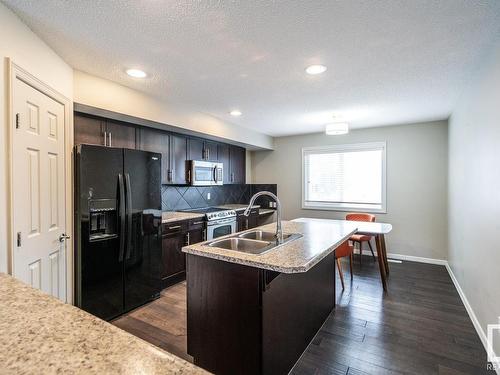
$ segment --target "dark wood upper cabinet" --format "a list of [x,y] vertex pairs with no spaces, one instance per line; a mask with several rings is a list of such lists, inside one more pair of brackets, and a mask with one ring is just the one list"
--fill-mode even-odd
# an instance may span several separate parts
[[218,152],[217,147],[218,143],[210,141],[205,141],[204,143],[205,159],[211,161],[218,161]]
[[230,146],[226,144],[218,144],[217,151],[218,157],[218,161],[223,164],[223,184],[229,184],[231,175],[230,170],[230,161],[229,157],[230,151],[229,152]]
[[158,130],[147,128],[139,128],[138,149],[145,151],[161,153],[162,157],[162,184],[168,184],[169,172],[169,134],[165,132]]
[[131,125],[120,122],[81,115],[77,113],[74,117],[74,144],[92,144],[113,147],[135,149],[136,147],[136,127]]
[[246,156],[244,148],[169,132],[121,121],[104,118],[90,112],[86,113],[74,112],[74,144],[92,144],[120,148],[136,149],[160,153],[162,157],[162,184],[184,185],[188,184],[188,160],[198,160],[217,161],[223,163],[224,167],[223,184],[244,184],[246,177]]
[[169,145],[170,153],[170,175],[169,184],[186,184],[187,182],[186,170],[188,157],[187,141],[188,141],[186,137],[180,135],[170,134],[170,141]]
[[188,142],[189,144],[188,159],[191,160],[204,160],[205,151],[204,150],[204,142],[202,139],[196,138],[189,138]]
[[230,146],[229,153],[230,166],[229,173],[229,183],[236,184],[245,184],[246,178],[246,153],[244,148],[235,146]]
[[162,184],[186,184],[186,163],[188,150],[187,149],[187,139],[186,137],[148,128],[140,128],[139,147],[142,150],[157,152],[162,154]]
[[104,134],[105,122],[100,119],[86,116],[75,113],[74,118],[74,145],[82,144],[105,145]]
[[218,159],[217,147],[218,143],[197,138],[189,138],[188,142],[189,144],[189,150],[188,155],[190,160],[198,160],[217,161]]
[[134,126],[123,123],[110,120],[106,120],[106,130],[108,138],[107,145],[111,147],[121,148],[136,149],[136,127]]

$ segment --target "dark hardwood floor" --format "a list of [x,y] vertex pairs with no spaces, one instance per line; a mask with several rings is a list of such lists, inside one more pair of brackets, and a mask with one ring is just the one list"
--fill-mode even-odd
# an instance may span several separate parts
[[121,317],[111,322],[120,328],[188,361],[192,363],[192,357],[187,354],[187,324],[186,301],[186,282],[182,282],[162,291],[160,298]]
[[345,265],[346,288],[343,293],[339,282],[337,289],[337,306],[291,372],[296,375],[311,374],[434,374],[450,375],[486,373],[486,353],[445,267],[412,262],[389,263],[390,271],[387,294],[383,294],[377,263],[364,255],[362,267],[355,256],[354,279],[351,285],[347,262]]
[[[337,306],[291,372],[296,375],[309,374],[433,374],[452,375],[494,373],[486,371],[486,354],[455,288],[444,266],[439,266],[412,262],[390,263],[391,272],[388,283],[388,293],[384,294],[381,286],[377,263],[366,255],[361,268],[356,257],[354,267],[354,280],[351,285],[347,264],[345,264],[346,289],[343,293],[339,281],[337,285]],[[162,291],[161,298],[114,321],[115,325],[187,360],[192,360],[186,353],[186,307],[185,282]]]

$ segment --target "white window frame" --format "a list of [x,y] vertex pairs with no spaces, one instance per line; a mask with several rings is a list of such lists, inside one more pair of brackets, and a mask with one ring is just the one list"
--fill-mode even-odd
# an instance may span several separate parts
[[[386,142],[371,142],[367,143],[346,144],[336,145],[331,145],[312,147],[306,147],[302,148],[302,209],[339,211],[346,212],[358,212],[381,213],[387,213],[387,193],[386,154]],[[305,160],[306,154],[316,151],[317,152],[338,152],[361,151],[373,151],[376,150],[382,150],[382,200],[380,208],[374,208],[369,205],[346,203],[310,202],[306,202],[305,197],[307,186],[305,164]]]

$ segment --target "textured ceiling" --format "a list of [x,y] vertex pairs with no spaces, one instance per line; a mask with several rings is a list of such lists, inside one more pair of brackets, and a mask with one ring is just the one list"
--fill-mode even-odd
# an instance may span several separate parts
[[[462,88],[500,32],[500,1],[451,0],[379,1],[294,1],[243,1],[79,0],[2,0],[62,57],[75,68],[160,97],[173,104],[179,104],[270,135],[283,135],[321,131],[334,112],[351,122],[353,128],[423,121],[447,118]],[[309,76],[304,73],[306,65],[320,63],[328,66],[328,72],[319,76]],[[130,67],[140,67],[150,75],[146,80],[133,80],[123,72]],[[240,118],[232,118],[227,112],[237,108],[244,113]]]

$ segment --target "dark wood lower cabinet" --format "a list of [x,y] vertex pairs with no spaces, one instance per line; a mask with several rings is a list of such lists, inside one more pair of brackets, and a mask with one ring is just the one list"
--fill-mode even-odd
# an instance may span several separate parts
[[202,219],[192,219],[194,220],[189,220],[188,225],[188,238],[187,243],[189,244],[193,244],[205,241],[206,239],[205,221]]
[[334,253],[332,253],[306,273],[286,274],[221,261],[189,254],[187,256],[187,311],[188,353],[194,357],[195,364],[217,374],[287,374],[293,366],[335,306],[335,264]]
[[243,231],[254,228],[258,226],[259,214],[259,210],[257,207],[256,209],[252,209],[249,216],[247,218],[244,214],[243,216],[243,211],[239,211],[237,214],[237,230],[238,232]]
[[201,219],[193,219],[163,224],[162,233],[162,266],[163,264],[162,280],[163,288],[171,286],[185,279],[186,273],[186,255],[182,251],[182,247],[188,245],[204,241],[206,237],[205,222]]
[[181,250],[187,243],[186,230],[179,230],[177,231],[173,231],[162,236],[162,255],[163,271],[162,278],[163,288],[170,286],[184,279],[185,277],[186,264],[185,255]]

